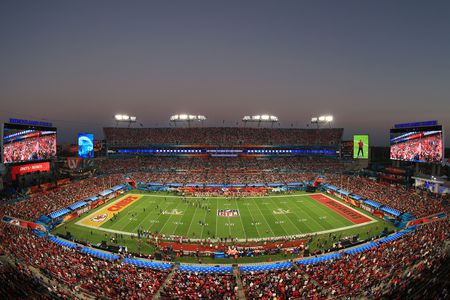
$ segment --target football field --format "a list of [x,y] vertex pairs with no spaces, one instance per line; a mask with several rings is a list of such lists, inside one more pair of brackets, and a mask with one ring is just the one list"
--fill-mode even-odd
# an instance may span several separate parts
[[205,198],[184,197],[149,193],[142,194],[134,193],[129,193],[111,201],[99,208],[76,220],[74,225],[106,232],[130,235],[137,234],[138,230],[147,231],[153,233],[157,232],[169,236],[173,235],[188,237],[192,239],[219,238],[237,238],[243,240],[252,240],[262,238],[286,236],[302,236],[314,233],[329,233],[362,226],[379,221],[339,201],[320,193],[310,194],[274,195],[260,197],[230,198],[219,197]]

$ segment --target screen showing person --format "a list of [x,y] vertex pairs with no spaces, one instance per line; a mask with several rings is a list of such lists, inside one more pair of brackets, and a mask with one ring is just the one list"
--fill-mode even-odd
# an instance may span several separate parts
[[354,145],[353,158],[358,159],[368,159],[369,151],[369,136],[367,135],[354,135],[353,141]]

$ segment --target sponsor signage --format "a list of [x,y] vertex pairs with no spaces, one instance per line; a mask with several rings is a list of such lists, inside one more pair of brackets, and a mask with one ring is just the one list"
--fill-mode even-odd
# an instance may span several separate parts
[[23,175],[29,173],[40,171],[42,172],[46,172],[50,171],[50,163],[48,162],[41,162],[43,163],[24,164],[26,165],[13,166],[11,169],[11,174],[12,180],[16,180],[17,175]]

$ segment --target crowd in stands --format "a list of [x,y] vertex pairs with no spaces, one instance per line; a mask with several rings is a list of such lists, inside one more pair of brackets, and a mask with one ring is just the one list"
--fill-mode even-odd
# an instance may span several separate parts
[[440,163],[443,157],[443,145],[442,134],[440,132],[430,136],[415,136],[411,137],[405,141],[400,142],[392,145],[390,158],[396,160],[419,161],[423,162]]
[[102,177],[90,178],[78,181],[50,190],[37,193],[30,195],[28,199],[13,203],[4,203],[1,208],[0,217],[6,215],[32,221],[37,219],[42,216],[66,207],[85,198],[90,197],[117,184],[123,183],[123,176],[118,174]]
[[177,299],[217,299],[232,300],[237,299],[237,285],[235,276],[232,274],[205,274],[194,272],[187,272],[185,273],[176,271],[169,283],[163,290],[160,295],[162,300]]
[[29,138],[25,138],[21,140],[16,141],[12,141],[4,144],[4,153],[3,155],[5,164],[6,163],[27,161],[30,160],[37,160],[48,159],[56,156],[56,135],[49,135],[45,136],[38,136]]
[[116,173],[129,174],[138,182],[148,182],[194,184],[239,184],[287,182],[305,181],[314,179],[315,175],[310,172],[323,173],[342,170],[343,166],[342,162],[329,158],[323,158],[293,157],[289,158],[283,157],[267,159],[245,158],[192,158],[170,157],[137,157],[135,158],[122,158],[99,160],[97,164],[98,171],[103,174],[112,174]]
[[343,129],[336,128],[316,129],[280,128],[259,128],[219,127],[194,127],[192,128],[104,128],[104,133],[109,147],[147,147],[153,145],[210,145],[228,147],[247,145],[284,145],[307,146],[319,146],[336,147],[339,143],[342,137]]
[[1,257],[3,258],[0,262],[0,296],[4,295],[4,299],[56,299],[57,297],[62,295],[48,289],[37,276],[36,277],[26,264],[18,262],[11,262],[5,257]]
[[[41,299],[64,298],[74,298],[83,295],[97,298],[120,299],[147,299],[160,291],[160,299],[237,299],[238,291],[237,281],[234,274],[209,274],[198,272],[189,272],[175,271],[172,278],[162,287],[170,271],[155,270],[127,265],[119,261],[104,261],[55,244],[42,237],[36,237],[33,232],[8,224],[0,223],[0,257],[15,262],[13,266],[0,263],[0,278],[4,282],[0,287],[0,292],[11,297],[19,298],[36,296]],[[245,295],[249,299],[320,299],[328,297],[337,298],[388,298],[395,295],[396,298],[423,298],[433,294],[433,299],[445,299],[449,294],[449,280],[447,276],[449,260],[448,244],[450,223],[448,219],[423,225],[399,239],[385,243],[359,254],[343,254],[342,258],[311,265],[298,264],[290,269],[259,272],[248,272],[240,274]],[[53,282],[51,286],[44,287],[44,278]],[[436,286],[441,286],[440,290],[430,290]],[[424,277],[433,274],[436,278]]]
[[[407,234],[401,239],[388,243],[384,243],[366,252],[354,255],[343,254],[343,258],[313,265],[300,265],[289,270],[242,274],[242,280],[247,299],[288,299],[292,298],[311,299],[320,299],[328,297],[337,298],[380,298],[395,295],[399,298],[407,296],[411,299],[418,292],[419,287],[413,285],[416,280],[426,281],[420,274],[424,272],[428,273],[439,269],[442,264],[449,264],[448,248],[449,230],[450,221],[446,220],[424,225],[415,232]],[[448,289],[450,281],[444,272],[439,279],[446,281],[444,290],[436,291],[427,289],[427,285],[420,286],[420,294],[425,298],[432,292],[437,296],[433,299],[444,299],[449,293]]]
[[442,202],[432,198],[425,192],[412,189],[407,189],[402,185],[391,185],[384,183],[380,183],[365,177],[338,175],[329,175],[325,178],[327,182],[335,186],[357,195],[364,197],[362,198],[373,200],[396,209],[402,212],[408,212],[417,217],[422,217],[445,211],[445,207],[443,206]]
[[6,224],[0,222],[0,253],[4,254],[38,270],[45,276],[57,282],[68,290],[73,292],[69,299],[81,292],[97,298],[120,299],[145,299],[157,292],[169,271],[157,271],[147,268],[139,268],[117,262],[112,262],[101,260],[74,250],[62,247],[42,237],[37,237],[30,231]]

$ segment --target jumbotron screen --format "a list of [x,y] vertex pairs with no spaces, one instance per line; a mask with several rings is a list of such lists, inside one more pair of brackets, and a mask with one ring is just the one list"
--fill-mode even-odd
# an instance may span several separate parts
[[353,154],[353,158],[356,159],[368,159],[369,145],[369,136],[367,135],[354,135],[353,148],[354,146]]
[[3,163],[7,164],[51,159],[56,157],[56,138],[57,132],[55,127],[44,127],[14,124],[4,123],[3,140]]
[[94,156],[94,135],[89,133],[79,133],[78,138],[78,153],[79,157],[86,158],[93,158]]
[[414,162],[437,163],[441,163],[443,156],[443,134],[441,125],[436,126],[405,128],[399,128],[391,129],[390,134],[390,158],[393,160],[409,161]]

